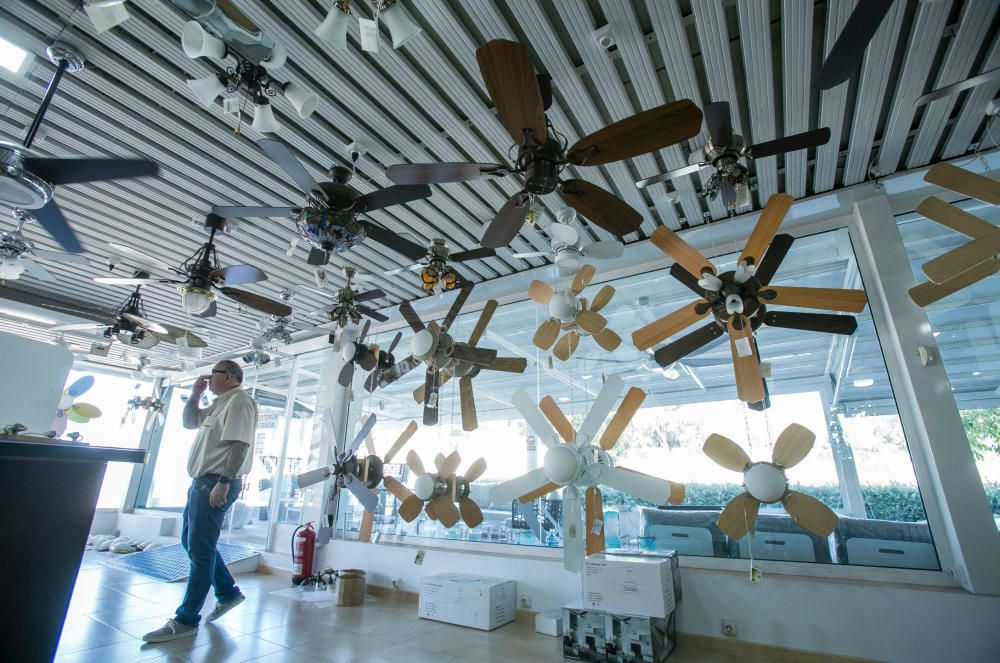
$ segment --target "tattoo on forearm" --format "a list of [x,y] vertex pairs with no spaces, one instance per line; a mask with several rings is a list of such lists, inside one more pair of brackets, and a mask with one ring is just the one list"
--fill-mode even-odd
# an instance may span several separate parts
[[191,397],[186,403],[182,414],[182,423],[185,428],[189,429],[198,428],[198,417],[200,410],[198,402],[199,399]]
[[223,474],[225,476],[231,478],[235,477],[243,463],[249,450],[249,445],[245,443],[237,441],[233,441],[229,443],[229,450]]

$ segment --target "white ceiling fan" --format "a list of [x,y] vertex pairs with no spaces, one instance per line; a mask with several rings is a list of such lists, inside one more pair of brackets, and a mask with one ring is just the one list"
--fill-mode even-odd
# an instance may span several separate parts
[[576,220],[577,214],[573,208],[567,207],[557,211],[556,221],[550,224],[547,230],[551,244],[551,251],[515,253],[513,257],[522,259],[540,257],[546,257],[552,259],[559,275],[564,276],[574,273],[582,267],[584,258],[603,259],[611,259],[621,257],[624,249],[623,244],[616,240],[606,240],[588,243],[584,243],[578,231],[571,224]]

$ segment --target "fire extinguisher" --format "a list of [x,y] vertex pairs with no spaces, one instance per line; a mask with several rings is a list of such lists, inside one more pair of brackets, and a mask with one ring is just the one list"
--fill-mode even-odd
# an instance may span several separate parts
[[292,581],[294,585],[299,585],[312,575],[314,553],[315,551],[316,534],[312,527],[312,522],[308,522],[305,526],[300,526],[293,532],[292,543]]

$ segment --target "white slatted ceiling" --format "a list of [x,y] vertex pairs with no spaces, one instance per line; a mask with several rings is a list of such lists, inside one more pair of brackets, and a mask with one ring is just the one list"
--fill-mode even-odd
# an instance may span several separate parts
[[[782,135],[792,135],[809,130],[812,41],[813,4],[796,0],[783,0],[781,29],[782,37],[783,111],[784,127]],[[801,150],[784,155],[784,191],[797,198],[806,195],[806,186],[808,151]]]
[[[750,134],[747,138],[753,144],[777,138],[775,130],[776,108],[774,89],[771,38],[771,24],[768,0],[753,0],[738,4],[741,41],[747,81],[747,91],[750,121]],[[769,197],[778,191],[777,156],[754,161],[758,183],[758,194],[761,205],[765,204]]]
[[[976,131],[984,122],[983,112],[989,101],[995,98],[1000,90],[1000,81],[989,84],[982,85],[970,91],[951,133],[942,155],[943,159],[959,156],[967,151],[970,144],[976,140]],[[994,41],[986,60],[978,73],[982,73],[1000,67],[1000,39]]]
[[[834,187],[840,148],[849,83],[849,80],[831,89],[821,91],[819,127],[829,127],[831,131],[831,141],[817,149],[816,166],[814,173],[814,192],[826,191]],[[823,54],[825,59],[849,17],[856,0],[831,0],[825,24]]]

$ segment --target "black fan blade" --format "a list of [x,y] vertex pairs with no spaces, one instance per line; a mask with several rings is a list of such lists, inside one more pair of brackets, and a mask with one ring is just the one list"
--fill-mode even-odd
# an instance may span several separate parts
[[312,246],[306,263],[313,266],[325,266],[329,261],[330,253],[321,249]]
[[428,367],[425,376],[425,386],[424,399],[423,422],[426,425],[436,425],[438,420],[439,375],[436,369]]
[[250,206],[214,206],[211,211],[216,215],[228,218],[257,218],[280,217],[290,217],[298,215],[301,211],[301,208],[291,207],[272,207]]
[[280,317],[286,317],[291,315],[292,311],[291,307],[283,303],[249,292],[228,287],[221,287],[221,292],[228,297],[233,299],[246,306],[266,313]]
[[858,324],[855,316],[845,315],[807,313],[784,311],[769,311],[764,318],[764,323],[769,326],[836,334],[851,335],[856,331]]
[[363,223],[367,236],[373,240],[396,251],[401,254],[414,261],[419,261],[426,257],[427,251],[426,246],[422,246],[406,239],[395,233],[371,223]]
[[691,274],[678,263],[674,263],[670,269],[670,274],[676,279],[691,290],[698,296],[704,298],[705,294],[705,290],[698,283],[699,279]]
[[421,364],[422,361],[410,355],[389,368],[383,371],[378,381],[379,387],[385,387],[411,371]]
[[769,284],[784,258],[790,249],[794,241],[794,237],[787,234],[779,234],[774,237],[761,260],[759,265],[755,272],[755,276],[762,286]]
[[359,345],[356,360],[357,362],[364,370],[369,371],[373,369],[377,366],[377,357],[366,345]]
[[366,378],[364,384],[364,389],[371,394],[378,386],[382,371],[377,368],[372,370]]
[[453,349],[453,357],[457,359],[484,366],[490,366],[496,358],[497,354],[497,350],[473,347],[463,344],[456,344]]
[[419,332],[426,328],[419,316],[414,310],[409,302],[403,301],[399,306],[400,313],[414,332]]
[[367,335],[367,334],[370,329],[371,324],[371,320],[366,320],[363,326],[360,334],[357,338],[357,342],[361,344]]
[[380,322],[384,322],[388,321],[388,317],[374,310],[362,305],[356,305],[356,310],[363,315]]
[[386,170],[386,176],[393,182],[400,185],[410,185],[440,183],[447,183],[473,181],[489,177],[502,177],[510,172],[503,166],[497,164],[483,163],[438,163],[436,164],[405,164],[389,166]]
[[156,163],[147,160],[127,159],[67,159],[33,158],[24,158],[25,169],[52,184],[57,185],[130,178],[156,175],[159,167]]
[[725,330],[713,321],[704,326],[657,350],[654,354],[655,361],[661,366],[666,367],[679,360],[725,334]]
[[524,224],[530,208],[531,196],[523,190],[512,195],[504,205],[487,228],[481,240],[480,244],[485,247],[494,249],[506,246],[511,242]]
[[357,302],[369,301],[368,300],[386,297],[386,294],[380,289],[375,289],[354,295],[354,300]]
[[751,158],[758,159],[783,153],[793,152],[798,150],[821,146],[829,142],[831,135],[830,128],[822,128],[753,145],[746,151]]
[[338,378],[338,383],[345,388],[350,386],[353,379],[355,368],[355,363],[352,359],[343,366]]
[[454,322],[458,315],[462,307],[471,293],[473,286],[472,282],[464,281],[458,293],[458,294],[441,325],[441,331],[446,332]]
[[493,249],[483,247],[485,248],[480,248],[454,253],[449,256],[449,260],[458,262],[495,257],[497,252]]
[[869,43],[891,7],[893,0],[865,0],[858,3],[830,51],[813,84],[816,89],[826,90],[842,83],[849,78],[860,62]]
[[422,185],[398,185],[385,188],[359,197],[354,200],[352,211],[363,212],[368,212],[399,204],[403,204],[432,196],[430,186]]
[[402,337],[402,332],[397,332],[389,346],[387,353],[391,355],[394,351],[400,341]]
[[714,147],[729,146],[732,142],[732,130],[730,106],[728,102],[711,102],[705,106],[704,113],[704,117],[709,138]]
[[539,89],[542,99],[543,110],[546,111],[550,108],[552,101],[552,79],[550,74],[537,74],[536,79],[538,83]]
[[306,171],[303,165],[299,162],[284,143],[271,139],[260,139],[256,143],[264,153],[273,161],[282,168],[303,192],[308,195],[314,195],[326,199],[322,190],[311,175]]
[[63,215],[55,200],[50,200],[47,204],[38,209],[32,210],[32,215],[64,250],[70,253],[82,253],[84,249]]
[[221,281],[227,285],[237,285],[254,283],[267,280],[267,275],[262,271],[257,268],[250,265],[241,264],[226,267],[215,270],[209,274],[209,278],[214,281]]

